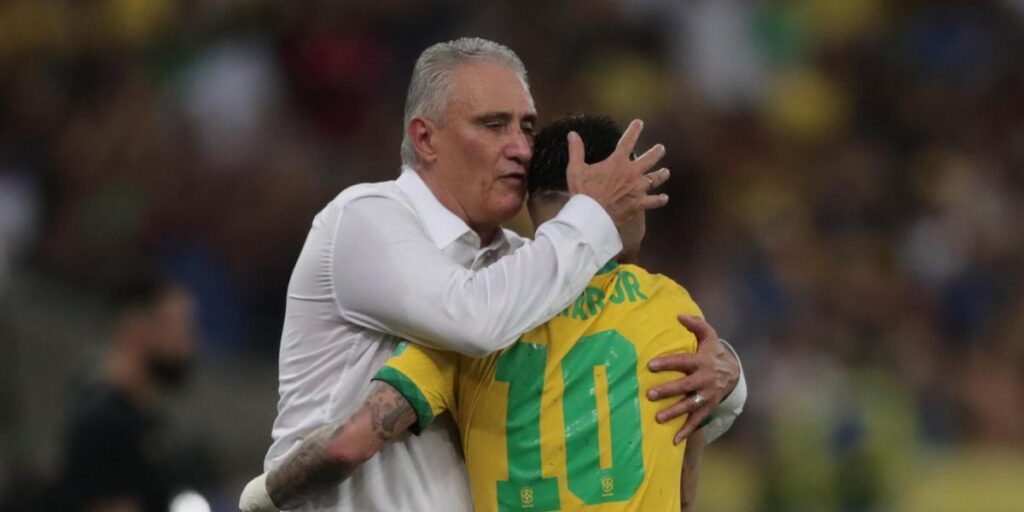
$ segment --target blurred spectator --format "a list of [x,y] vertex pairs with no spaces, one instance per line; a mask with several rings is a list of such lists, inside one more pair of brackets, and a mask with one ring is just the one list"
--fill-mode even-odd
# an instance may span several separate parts
[[115,293],[114,306],[116,314],[112,338],[101,362],[99,379],[88,386],[78,401],[68,429],[67,450],[60,479],[48,497],[53,510],[99,512],[111,511],[166,512],[175,492],[209,477],[208,461],[192,447],[184,447],[177,444],[170,430],[170,422],[161,414],[161,406],[167,395],[185,383],[194,355],[194,302],[187,291],[169,282],[152,278],[140,278],[124,285]]
[[182,110],[198,133],[202,149],[217,169],[235,170],[250,165],[251,160],[259,154],[256,150],[258,146],[267,142],[268,133],[272,133],[274,108],[280,93],[280,72],[276,69],[274,59],[267,45],[253,39],[240,39],[221,42],[208,50],[189,68],[183,80]]

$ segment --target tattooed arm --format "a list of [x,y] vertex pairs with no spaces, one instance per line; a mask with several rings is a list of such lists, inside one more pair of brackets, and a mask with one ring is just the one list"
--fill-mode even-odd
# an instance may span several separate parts
[[316,430],[308,437],[280,464],[266,475],[265,491],[277,509],[295,508],[311,497],[343,481],[357,468],[376,454],[386,443],[399,435],[416,422],[417,416],[411,405],[394,387],[384,382],[374,382],[368,397],[358,411],[349,419],[326,425]]

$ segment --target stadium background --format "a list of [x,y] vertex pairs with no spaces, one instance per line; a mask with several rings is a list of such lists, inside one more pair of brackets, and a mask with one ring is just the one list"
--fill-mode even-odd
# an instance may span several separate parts
[[147,264],[186,284],[200,300],[200,364],[190,385],[171,405],[176,426],[213,447],[215,477],[201,490],[216,510],[231,510],[243,483],[260,469],[276,404],[276,352],[286,283],[313,214],[341,189],[356,182],[391,179],[397,174],[402,105],[412,62],[423,47],[461,35],[481,35],[507,44],[523,57],[542,121],[571,111],[647,120],[642,144],[666,143],[670,206],[651,214],[643,264],[686,284],[719,331],[741,353],[751,388],[747,409],[729,435],[708,449],[699,499],[701,511],[1019,510],[1024,500],[1024,121],[1024,1],[744,0],[408,1],[343,2],[114,0],[9,0],[0,4],[0,487],[0,502],[12,502],[55,472],[73,389],[93,368],[110,325],[101,294],[125,269]]

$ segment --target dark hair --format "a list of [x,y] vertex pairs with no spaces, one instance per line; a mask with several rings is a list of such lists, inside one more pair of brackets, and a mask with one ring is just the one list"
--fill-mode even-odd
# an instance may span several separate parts
[[605,159],[613,152],[623,132],[617,123],[609,117],[584,114],[574,114],[554,121],[543,128],[535,137],[532,158],[529,170],[528,189],[531,195],[546,191],[567,191],[566,169],[568,164],[568,133],[573,130],[583,139],[585,148],[585,163],[592,164]]

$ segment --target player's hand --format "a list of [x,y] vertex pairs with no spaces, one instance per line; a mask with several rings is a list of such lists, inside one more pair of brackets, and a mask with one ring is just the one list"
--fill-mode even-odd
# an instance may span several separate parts
[[250,481],[244,489],[240,497],[239,506],[240,512],[280,512],[274,504],[269,495],[266,488],[266,472]]
[[[683,397],[672,405],[658,412],[656,417],[659,422],[665,422],[684,414],[689,414],[687,420],[674,439],[676,444],[687,438],[734,389],[740,376],[739,361],[720,341],[716,332],[708,323],[699,317],[679,315],[678,320],[697,336],[698,346],[696,354],[674,354],[652,359],[647,366],[654,372],[667,371],[685,372],[687,376],[648,390],[648,399],[661,400],[677,397]],[[697,404],[696,393],[703,397],[702,403]]]
[[644,125],[640,120],[633,120],[621,137],[614,152],[605,160],[589,165],[585,161],[585,143],[577,133],[571,131],[568,136],[569,160],[567,170],[567,183],[570,194],[585,194],[596,200],[607,212],[619,230],[633,217],[648,209],[664,206],[669,201],[666,194],[651,195],[650,192],[669,179],[669,170],[663,168],[645,175],[665,154],[664,145],[657,144],[635,160],[629,160]]

